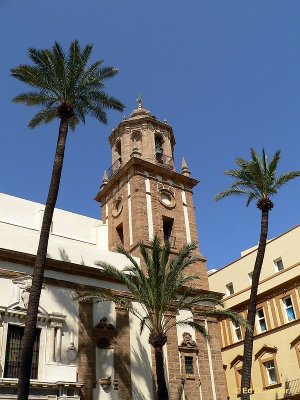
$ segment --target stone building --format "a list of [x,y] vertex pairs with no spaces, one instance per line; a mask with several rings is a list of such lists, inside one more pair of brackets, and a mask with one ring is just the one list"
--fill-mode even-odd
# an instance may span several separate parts
[[[109,302],[95,304],[71,302],[71,297],[77,289],[102,287],[112,291],[120,296],[129,296],[124,287],[119,283],[102,274],[94,262],[99,259],[109,262],[121,269],[129,262],[124,256],[115,252],[116,246],[121,243],[134,257],[139,257],[138,242],[142,239],[148,246],[155,232],[162,239],[169,241],[174,255],[186,243],[197,239],[192,190],[197,183],[183,160],[181,172],[176,172],[174,162],[174,150],[175,140],[172,128],[166,121],[160,122],[144,108],[139,100],[138,108],[132,112],[128,119],[124,118],[109,137],[112,150],[112,166],[104,175],[102,185],[96,199],[101,205],[102,219],[98,220],[56,209],[54,215],[50,237],[44,283],[42,290],[33,358],[31,393],[36,398],[83,398],[87,400],[105,400],[154,399],[153,380],[153,354],[148,341],[148,332],[139,335],[139,321],[125,310]],[[18,358],[31,282],[30,276],[35,257],[44,207],[40,204],[2,194],[0,200],[0,398],[15,398],[18,372]],[[207,341],[191,328],[175,328],[169,333],[165,353],[166,373],[171,400],[179,399],[194,400],[225,400],[226,396],[217,321],[210,319],[201,322],[207,325],[211,341]],[[199,276],[197,289],[206,293],[209,289],[204,256],[200,261],[191,267],[191,272]],[[197,306],[194,310],[182,310],[176,318],[189,317],[197,319]]]
[[[254,333],[253,363],[252,372],[252,385],[254,392],[250,399],[257,400],[288,399],[293,400],[300,399],[300,257],[299,249],[300,237],[300,224],[285,233],[267,242],[265,257],[262,269],[258,292],[258,299],[256,323]],[[209,283],[211,289],[226,293],[225,301],[227,306],[235,310],[245,317],[250,293],[252,271],[257,251],[257,246],[243,252],[239,259],[219,270],[209,273]],[[223,364],[226,374],[228,390],[228,399],[238,399],[240,390],[244,332],[243,328],[228,321],[220,322],[221,333],[222,353]]]

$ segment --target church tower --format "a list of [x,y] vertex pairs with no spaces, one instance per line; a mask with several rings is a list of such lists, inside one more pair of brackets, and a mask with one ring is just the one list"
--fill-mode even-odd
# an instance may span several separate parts
[[[175,137],[172,128],[166,120],[160,121],[143,107],[141,98],[139,98],[137,108],[114,129],[109,137],[112,151],[112,166],[104,173],[102,185],[95,199],[101,203],[102,211],[102,220],[108,225],[108,248],[113,252],[120,243],[132,255],[139,257],[139,242],[143,241],[148,247],[156,233],[161,240],[169,241],[172,254],[176,255],[183,245],[198,240],[193,200],[193,189],[198,182],[192,177],[185,160],[182,161],[181,170],[176,172],[174,160]],[[202,400],[226,400],[225,378],[223,370],[217,320],[213,318],[204,319],[198,311],[203,306],[199,303],[190,310],[181,310],[195,321],[206,326],[211,338],[210,342],[206,341],[200,333],[195,330],[192,342],[191,333],[179,331],[175,326],[167,332],[167,342],[165,350],[168,375],[168,388],[170,400],[178,400],[178,394],[184,392],[185,399]],[[132,328],[128,311],[117,309],[116,324],[118,332],[117,341],[120,345],[115,347],[115,374],[121,382],[124,367],[118,363],[118,359],[127,359],[127,369],[131,371],[131,343],[133,339]],[[205,259],[202,255],[199,261],[191,266],[189,272],[199,278],[194,285],[203,293],[209,293]],[[132,382],[129,378],[125,383],[120,384],[119,399],[132,400],[131,389]],[[152,349],[152,365],[155,365],[154,354]],[[177,316],[169,315],[175,321]]]
[[[192,241],[198,242],[192,189],[199,182],[193,178],[186,163],[183,159],[180,173],[175,170],[174,155],[175,139],[172,128],[166,120],[160,121],[143,107],[141,98],[139,98],[137,108],[114,129],[109,137],[112,151],[112,165],[104,175],[101,189],[95,199],[101,203],[102,211],[102,220],[108,224],[108,242],[109,250],[115,250],[118,245],[123,245],[125,249],[134,255],[139,256],[138,249],[138,243],[142,240],[146,245],[150,245],[153,235],[157,234],[160,238],[169,241],[172,253],[176,254],[182,246]],[[195,285],[202,289],[209,289],[204,256],[200,261],[191,267],[189,272],[196,275],[200,278]]]

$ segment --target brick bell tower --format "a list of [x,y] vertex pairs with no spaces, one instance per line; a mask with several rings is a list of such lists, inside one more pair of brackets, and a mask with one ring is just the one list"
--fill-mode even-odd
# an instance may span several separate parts
[[[154,234],[170,242],[172,253],[176,254],[183,245],[192,241],[198,242],[192,190],[198,181],[193,179],[186,163],[183,159],[180,173],[175,171],[174,152],[175,140],[172,128],[165,119],[163,122],[157,120],[149,111],[143,108],[142,99],[138,98],[138,108],[133,111],[128,118],[124,117],[117,128],[113,129],[109,139],[112,151],[112,166],[104,174],[101,188],[95,199],[101,203],[102,211],[102,220],[108,224],[108,242],[109,250],[115,250],[118,244],[122,244],[126,250],[139,257],[138,248],[139,240],[149,245]],[[189,272],[196,275],[200,278],[196,283],[198,288],[208,290],[208,281],[204,256],[201,261],[191,267]]]
[[[143,108],[142,102],[139,97],[137,108],[114,129],[109,137],[112,150],[112,165],[104,176],[100,191],[95,198],[102,206],[102,220],[108,224],[108,245],[110,250],[115,250],[119,244],[135,256],[139,256],[138,242],[142,240],[146,245],[150,245],[153,235],[157,234],[162,240],[169,240],[172,252],[175,256],[182,246],[192,241],[198,241],[192,191],[198,181],[192,178],[186,162],[183,160],[180,173],[175,170],[174,159],[175,140],[172,128],[167,121],[160,122],[147,110]],[[211,317],[206,321],[198,315],[196,307],[192,311],[194,320],[206,325],[211,338],[210,344],[196,331],[193,347],[185,346],[184,337],[174,327],[169,331],[166,348],[168,364],[168,380],[170,400],[177,400],[179,391],[184,390],[185,398],[196,400],[226,400],[225,376],[223,370],[217,321]],[[130,341],[130,322],[128,312],[117,310],[116,317],[118,332],[114,366],[116,378],[123,376],[124,359],[129,372],[131,370]],[[205,262],[205,258],[201,256],[201,260],[190,267],[190,273],[199,277],[194,286],[206,293],[209,289]],[[132,400],[130,377],[126,383],[119,379],[119,399]],[[193,372],[187,372],[186,362],[192,365]],[[119,364],[119,359],[123,359],[123,364]],[[152,363],[155,357],[152,352]]]

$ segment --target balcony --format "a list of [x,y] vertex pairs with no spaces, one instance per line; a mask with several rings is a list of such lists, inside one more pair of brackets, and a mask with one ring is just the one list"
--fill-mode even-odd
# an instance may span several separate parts
[[296,380],[287,381],[285,384],[286,394],[289,396],[293,396],[299,394],[300,394],[300,379],[294,379]]
[[155,155],[155,163],[169,169],[174,170],[175,166],[174,165],[174,161],[172,157],[169,157],[159,152],[158,151]]
[[110,179],[123,165],[122,160],[120,157],[118,160],[114,162],[110,168],[108,170],[108,179]]

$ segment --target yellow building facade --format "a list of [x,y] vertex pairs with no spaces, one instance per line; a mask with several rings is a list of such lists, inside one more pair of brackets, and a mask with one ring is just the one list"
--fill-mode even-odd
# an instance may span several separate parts
[[[252,371],[253,400],[300,399],[300,237],[300,225],[267,242],[266,252],[259,283],[257,313],[254,334],[253,360]],[[225,298],[226,307],[233,309],[245,318],[250,295],[251,277],[257,251],[256,247],[242,252],[241,257],[218,271],[209,271],[209,285],[211,290],[225,293]],[[238,399],[241,388],[241,375],[243,348],[244,329],[228,321],[221,321],[219,325],[220,329],[223,366],[226,375],[228,399]]]

